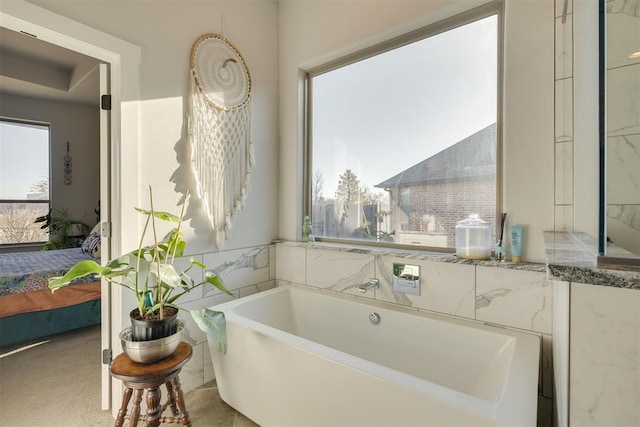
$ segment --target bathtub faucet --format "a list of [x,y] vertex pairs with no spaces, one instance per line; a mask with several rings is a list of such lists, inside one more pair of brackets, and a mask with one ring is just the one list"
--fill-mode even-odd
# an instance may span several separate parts
[[378,289],[379,287],[379,280],[375,278],[372,278],[367,282],[358,286],[358,290],[362,293],[364,293],[368,290],[373,288],[374,289]]

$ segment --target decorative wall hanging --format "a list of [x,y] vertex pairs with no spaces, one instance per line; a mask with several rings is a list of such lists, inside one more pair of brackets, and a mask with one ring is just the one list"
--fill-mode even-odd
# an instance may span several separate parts
[[71,161],[72,159],[70,155],[70,148],[68,140],[67,143],[66,154],[64,157],[64,184],[67,185],[71,185],[72,183],[72,165]]
[[190,158],[192,171],[196,181],[197,195],[201,199],[212,228],[217,248],[222,249],[226,233],[231,226],[232,219],[243,207],[249,187],[250,169],[254,162],[253,147],[250,137],[250,107],[251,81],[248,69],[239,51],[224,36],[217,34],[205,34],[196,41],[191,51],[190,72],[190,103],[189,120]]

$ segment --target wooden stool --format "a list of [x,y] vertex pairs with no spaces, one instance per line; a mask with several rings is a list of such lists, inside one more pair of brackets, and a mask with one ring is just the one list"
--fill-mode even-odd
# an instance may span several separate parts
[[[110,364],[110,374],[114,377],[122,380],[126,388],[124,392],[122,404],[116,419],[115,426],[119,427],[123,425],[125,418],[130,419],[130,426],[135,427],[139,419],[146,423],[147,427],[155,427],[163,423],[181,423],[185,426],[191,426],[191,421],[185,403],[178,376],[182,368],[192,356],[192,346],[182,341],[175,352],[170,356],[158,362],[150,364],[141,364],[133,361],[124,353],[117,356]],[[146,397],[147,410],[146,415],[140,417],[140,405],[145,388],[147,392]],[[161,392],[159,387],[165,383],[168,395],[167,402],[161,406]],[[171,406],[173,417],[161,417],[167,406]],[[133,405],[130,416],[126,415],[129,402],[133,394]]]

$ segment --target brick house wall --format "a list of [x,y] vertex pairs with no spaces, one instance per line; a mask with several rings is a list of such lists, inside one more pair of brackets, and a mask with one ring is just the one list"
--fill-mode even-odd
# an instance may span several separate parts
[[464,219],[471,213],[478,213],[482,220],[492,223],[492,242],[496,241],[495,231],[496,215],[496,185],[494,176],[464,181],[456,181],[433,183],[413,186],[409,187],[411,212],[404,212],[406,216],[397,214],[401,205],[400,198],[401,188],[390,189],[390,195],[395,214],[392,220],[392,229],[399,231],[407,227],[406,223],[408,215],[408,231],[421,231],[421,222],[424,215],[431,215],[435,216],[438,231],[445,233],[447,237],[447,246],[455,247],[455,226],[457,222]]

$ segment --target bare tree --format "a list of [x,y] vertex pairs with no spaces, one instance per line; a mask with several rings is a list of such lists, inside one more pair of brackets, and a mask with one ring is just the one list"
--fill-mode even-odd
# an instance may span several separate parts
[[42,210],[39,206],[31,205],[24,205],[12,204],[0,214],[0,243],[22,243],[43,241],[47,240],[46,232],[34,223],[34,219],[38,216],[42,214]]
[[324,188],[324,178],[322,173],[318,170],[314,172],[312,179],[312,201],[315,203],[320,202],[324,200],[323,194]]

